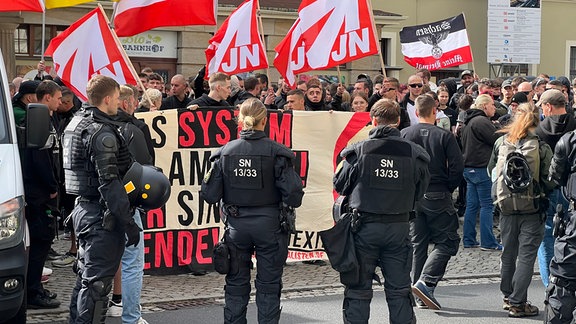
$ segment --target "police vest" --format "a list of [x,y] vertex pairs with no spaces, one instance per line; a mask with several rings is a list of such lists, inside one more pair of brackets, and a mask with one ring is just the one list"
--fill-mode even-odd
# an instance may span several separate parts
[[232,141],[223,148],[221,154],[221,160],[224,177],[223,201],[228,204],[243,206],[258,206],[278,204],[281,200],[281,195],[275,184],[274,167],[276,154],[280,149],[284,149],[278,144],[267,138],[255,140],[248,140],[240,139]]
[[360,143],[356,146],[355,151],[358,158],[356,184],[349,197],[349,206],[360,211],[377,214],[401,214],[413,211],[416,186],[415,166],[411,144],[401,139],[392,137],[384,139],[371,139]]
[[131,155],[124,141],[115,125],[111,124],[109,128],[103,129],[104,125],[94,118],[90,112],[84,112],[74,117],[64,131],[62,146],[63,146],[63,166],[65,173],[65,182],[66,192],[70,194],[87,197],[100,197],[98,189],[100,185],[98,178],[98,174],[94,165],[90,158],[88,149],[82,139],[82,134],[86,133],[86,143],[90,143],[94,135],[100,131],[112,131],[119,141],[118,150],[116,161],[120,177],[126,173],[132,161]]

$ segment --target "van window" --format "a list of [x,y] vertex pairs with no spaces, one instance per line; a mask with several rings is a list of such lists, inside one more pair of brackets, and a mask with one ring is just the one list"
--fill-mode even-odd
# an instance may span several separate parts
[[8,120],[9,116],[7,110],[9,106],[7,104],[6,98],[4,98],[4,85],[0,77],[0,144],[5,144],[9,143],[9,132],[10,130]]

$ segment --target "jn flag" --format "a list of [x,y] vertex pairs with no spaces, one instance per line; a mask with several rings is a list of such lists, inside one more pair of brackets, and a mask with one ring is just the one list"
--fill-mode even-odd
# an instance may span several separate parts
[[52,56],[56,71],[66,85],[83,101],[87,101],[86,88],[88,82],[93,75],[100,74],[108,76],[114,79],[120,84],[137,84],[137,78],[130,63],[123,55],[119,44],[114,37],[107,23],[107,19],[100,8],[96,8],[76,22],[59,35],[53,38],[45,52],[46,56]]
[[215,35],[209,41],[210,45],[205,52],[207,64],[207,78],[216,72],[223,72],[229,74],[235,74],[269,67],[262,42],[259,34],[256,14],[257,8],[257,0],[247,0],[241,5],[229,16]]
[[286,36],[275,49],[276,53],[274,65],[291,87],[295,86],[295,75],[306,71],[324,69],[332,67],[378,53],[378,43],[375,37],[374,26],[367,0],[303,0],[299,8],[299,17]]
[[216,14],[217,0],[122,0],[118,2],[114,19],[114,23],[117,35],[121,37],[132,36],[157,27],[172,26],[203,25],[216,25]]
[[464,14],[460,15],[432,23],[421,25],[405,27],[400,31],[400,39],[405,62],[418,69],[423,68],[430,70],[435,70],[459,65],[474,61],[473,60],[465,23]]
[[0,3],[0,12],[21,11],[25,11],[44,12],[44,5],[43,0],[2,0]]

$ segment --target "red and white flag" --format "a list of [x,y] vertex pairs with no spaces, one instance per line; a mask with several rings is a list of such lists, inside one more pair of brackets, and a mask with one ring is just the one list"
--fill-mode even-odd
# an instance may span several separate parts
[[216,16],[217,0],[120,0],[116,5],[116,13],[114,19],[114,25],[118,36],[123,37],[132,36],[157,27],[172,26],[203,25],[216,25]]
[[214,36],[209,41],[210,45],[205,51],[207,63],[207,78],[215,72],[223,72],[227,74],[233,74],[267,68],[268,64],[264,47],[259,32],[256,14],[258,5],[256,0],[246,0],[243,4],[238,7],[226,20]]
[[301,73],[312,70],[324,69],[332,67],[378,53],[378,43],[375,36],[374,25],[372,21],[368,0],[303,0],[299,9],[299,17],[294,24],[283,41],[275,48],[276,54],[274,65],[291,87],[295,86],[295,75]]
[[57,73],[65,84],[83,101],[87,101],[86,86],[91,77],[96,74],[106,75],[114,79],[120,84],[136,84],[138,78],[130,63],[124,56],[119,44],[114,37],[108,25],[107,20],[101,9],[96,8],[76,22],[59,35],[53,38],[44,54],[53,58],[55,68]]
[[0,2],[0,12],[17,11],[24,11],[43,12],[45,11],[44,4],[44,0],[4,0]]
[[400,39],[405,62],[418,69],[423,68],[430,70],[435,70],[463,64],[473,61],[469,40],[466,29],[464,14],[460,15],[432,23],[408,27],[404,27],[400,32]]

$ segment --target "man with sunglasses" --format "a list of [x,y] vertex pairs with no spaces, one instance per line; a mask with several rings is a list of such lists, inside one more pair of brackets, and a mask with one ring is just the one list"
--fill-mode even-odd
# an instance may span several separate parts
[[410,121],[410,125],[415,125],[419,123],[417,115],[416,116],[415,100],[418,96],[422,94],[423,82],[422,78],[417,75],[413,75],[408,78],[407,86],[409,91],[406,95],[400,104],[401,108],[407,111]]
[[531,83],[526,81],[519,84],[517,92],[521,92],[527,96],[528,100],[528,102],[530,102],[534,103],[534,100],[533,102],[535,92],[534,91]]
[[[397,102],[398,91],[399,87],[399,80],[393,77],[388,77],[383,80],[381,88],[370,97],[368,107],[368,112],[375,103],[381,99],[389,99],[393,101]],[[400,115],[400,123],[398,129],[402,129],[410,126],[410,121],[409,117],[405,108],[401,108]]]

